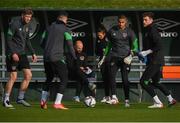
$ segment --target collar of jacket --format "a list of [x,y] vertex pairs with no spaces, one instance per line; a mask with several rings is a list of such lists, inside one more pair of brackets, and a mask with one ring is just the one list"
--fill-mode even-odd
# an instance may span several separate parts
[[64,24],[64,25],[66,24],[62,21],[57,19],[56,22],[58,24]]
[[154,23],[152,23],[146,27],[144,28],[148,30],[152,28],[152,27],[156,27],[158,26]]

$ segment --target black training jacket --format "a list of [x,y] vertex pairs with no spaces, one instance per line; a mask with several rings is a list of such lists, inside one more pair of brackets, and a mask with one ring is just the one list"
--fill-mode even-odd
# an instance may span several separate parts
[[152,53],[147,56],[148,58],[148,62],[147,64],[151,63],[156,64],[162,64],[162,65],[164,64],[164,60],[163,49],[161,38],[158,30],[155,24],[152,24],[147,27],[145,27],[145,31],[143,41],[143,50],[147,50],[150,49],[154,52]]
[[110,52],[111,56],[120,57],[120,58],[124,58],[129,55],[131,51],[131,47],[132,47],[134,41],[138,41],[137,40],[136,36],[134,32],[131,28],[127,27],[124,30],[120,29],[118,25],[113,27],[108,31],[108,36],[107,34],[108,39],[111,43],[111,46],[112,48]]
[[48,31],[44,33],[42,37],[43,38],[42,45],[43,49],[44,47],[44,59],[45,61],[49,61],[53,62],[55,61],[64,60],[65,58],[64,59],[65,48],[68,48],[68,50],[73,57],[75,59],[76,59],[75,52],[73,46],[72,37],[69,30],[68,29],[65,24],[61,21],[57,20],[58,21],[53,22],[49,28],[46,30]]
[[7,34],[7,38],[6,49],[7,55],[10,55],[16,53],[20,55],[23,54],[25,54],[27,49],[32,53],[30,54],[34,54],[35,53],[34,49],[33,49],[29,38],[29,34],[30,36],[29,32],[31,29],[30,24],[26,24],[23,22],[21,17],[17,17],[13,19],[12,19],[9,25],[8,33]]

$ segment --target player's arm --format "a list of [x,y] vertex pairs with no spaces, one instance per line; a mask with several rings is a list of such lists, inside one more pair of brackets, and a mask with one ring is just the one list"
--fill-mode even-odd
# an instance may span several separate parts
[[9,49],[10,53],[10,55],[17,53],[16,52],[16,47],[14,47],[14,43],[13,40],[12,40],[17,28],[16,27],[15,22],[11,21],[9,25],[8,31],[7,34],[7,45]]
[[48,35],[47,31],[44,31],[41,37],[40,45],[42,49],[43,48],[44,50],[45,46],[47,39]]
[[129,64],[131,64],[132,60],[134,55],[137,55],[138,51],[138,40],[133,30],[130,30],[130,36],[129,34],[130,40],[130,50],[131,48],[129,55],[128,56],[124,58],[124,63]]
[[155,52],[161,49],[162,45],[161,47],[161,38],[158,30],[156,29],[158,28],[153,28],[153,26],[151,31],[152,35],[152,40],[154,44],[153,48],[151,49],[153,53],[154,52]]
[[112,47],[112,44],[109,40],[107,44],[107,45],[103,53],[103,56],[107,56],[109,53]]
[[99,45],[98,41],[96,41],[95,54],[98,56],[100,56],[99,51],[101,50]]
[[112,43],[109,41],[108,41],[107,45],[103,53],[103,57],[102,58],[99,62],[98,64],[98,68],[100,68],[100,67],[104,62],[106,57],[109,53],[112,47]]
[[130,35],[131,45],[130,43],[131,47],[130,45],[131,49],[131,52],[132,56],[137,55],[138,51],[139,51],[138,40],[133,30],[130,31]]
[[131,51],[133,55],[133,56],[137,54],[139,50],[138,43],[138,39],[136,38],[134,38],[132,45]]
[[70,31],[69,33],[68,31],[64,33],[64,37],[66,41],[68,49],[68,50],[74,59],[77,59],[73,45],[73,42],[72,37],[70,33]]
[[87,56],[84,52],[84,57],[85,57],[83,65],[84,67],[88,67],[88,63],[87,65],[88,62],[87,59],[88,61]]
[[13,38],[16,32],[16,30],[18,30],[17,24],[12,20],[9,25],[9,26],[7,34],[7,45],[9,53],[8,55],[11,57],[12,57],[13,60],[17,62],[19,61],[19,55],[16,51],[16,47],[14,45],[15,42],[13,42]]
[[26,40],[26,43],[27,47],[30,52],[32,56],[32,61],[35,62],[37,61],[37,57],[35,53],[35,51],[32,46],[29,35],[29,32]]
[[161,49],[162,45],[161,47],[161,41],[160,43],[161,39],[161,38],[158,31],[155,27],[152,27],[151,32],[150,32],[152,36],[152,39],[154,46],[150,49],[143,51],[140,52],[140,53],[142,56],[146,56],[154,52],[156,52]]
[[26,40],[27,47],[30,52],[32,55],[35,54],[35,50],[33,49],[29,36],[29,34]]

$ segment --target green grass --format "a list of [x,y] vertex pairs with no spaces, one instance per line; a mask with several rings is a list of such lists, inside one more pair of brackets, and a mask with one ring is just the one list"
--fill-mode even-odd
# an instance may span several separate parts
[[70,110],[57,110],[52,108],[52,104],[47,106],[49,106],[47,110],[42,110],[37,103],[32,104],[32,107],[28,108],[15,104],[14,105],[16,109],[8,109],[1,106],[0,107],[0,122],[14,121],[18,122],[23,121],[23,122],[27,121],[31,122],[36,121],[52,121],[50,122],[57,121],[61,122],[65,121],[74,122],[74,121],[78,122],[79,121],[83,122],[87,121],[92,122],[90,121],[99,122],[99,121],[104,122],[106,121],[111,122],[115,121],[118,122],[123,121],[127,121],[131,122],[134,121],[138,122],[143,121],[143,122],[148,121],[148,122],[159,121],[163,122],[166,121],[170,122],[175,121],[180,121],[180,116],[179,118],[180,110],[180,104],[177,104],[176,106],[169,108],[166,107],[162,109],[149,109],[146,107],[150,104],[132,104],[130,108],[125,108],[123,104],[116,105],[112,105],[102,104],[98,103],[95,108],[88,108],[83,105],[85,104],[79,103],[69,102],[65,102],[66,106],[68,106]]
[[0,8],[21,8],[25,7],[42,8],[47,8],[49,9],[54,8],[63,9],[61,8],[68,9],[105,9],[103,8],[110,9],[128,9],[130,8],[135,9],[133,8],[140,9],[157,9],[162,8],[160,9],[176,8],[180,8],[180,0],[1,0],[0,3]]

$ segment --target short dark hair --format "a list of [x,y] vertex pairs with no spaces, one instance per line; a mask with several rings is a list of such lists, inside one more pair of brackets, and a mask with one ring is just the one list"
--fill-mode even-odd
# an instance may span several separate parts
[[141,15],[144,17],[148,17],[154,19],[154,13],[150,12],[146,12]]
[[118,17],[118,21],[120,19],[124,19],[128,20],[126,16],[124,15],[119,15]]
[[22,15],[33,15],[33,12],[31,8],[26,8],[22,11]]
[[103,27],[105,26],[101,24],[98,29],[97,32],[102,32],[106,33],[107,31],[105,27]]
[[61,11],[58,13],[58,17],[63,16],[64,16],[68,17],[68,13],[65,11]]

